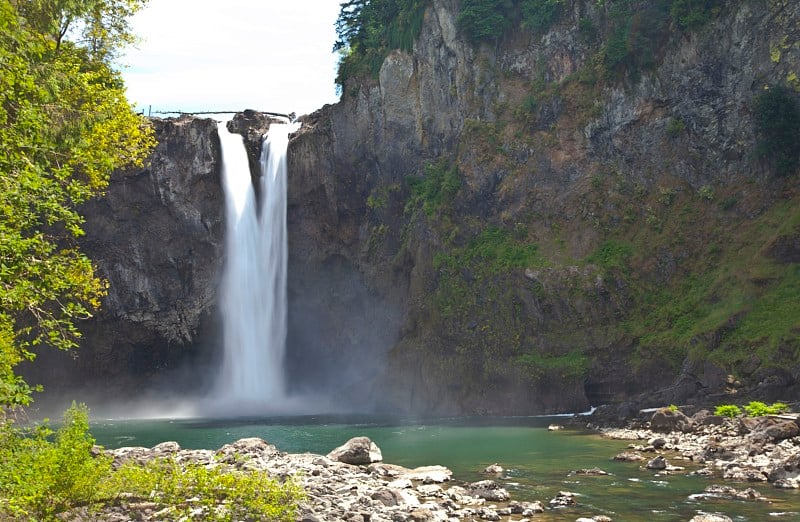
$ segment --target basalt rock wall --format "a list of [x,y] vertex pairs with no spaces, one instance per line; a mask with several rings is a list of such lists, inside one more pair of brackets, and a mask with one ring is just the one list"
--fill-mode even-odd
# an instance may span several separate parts
[[[65,395],[71,400],[84,394],[119,400],[141,396],[142,392],[162,385],[173,390],[204,388],[206,374],[201,366],[211,363],[216,342],[216,295],[223,258],[224,200],[220,180],[220,150],[216,122],[209,119],[182,118],[152,121],[158,144],[143,169],[114,172],[105,195],[89,202],[81,210],[86,219],[81,248],[96,264],[98,274],[109,282],[108,295],[103,299],[101,311],[93,318],[79,325],[84,337],[80,348],[73,355],[44,350],[29,371],[30,382],[45,382],[46,398],[55,400]],[[197,372],[183,380],[176,370],[197,365]]]
[[[675,331],[667,302],[682,301],[694,277],[720,277],[716,267],[736,257],[725,245],[759,253],[761,238],[743,239],[754,222],[771,220],[773,210],[798,197],[795,178],[777,178],[755,152],[754,99],[772,86],[796,84],[800,59],[800,5],[790,2],[728,2],[699,30],[680,29],[673,21],[654,51],[655,63],[637,70],[605,68],[603,45],[612,35],[613,2],[567,1],[563,16],[545,31],[513,30],[496,41],[478,45],[468,42],[458,28],[459,1],[433,0],[412,52],[392,51],[376,76],[348,79],[340,102],[304,118],[304,127],[290,144],[290,232],[294,289],[315,281],[303,299],[310,316],[335,328],[354,309],[341,305],[340,273],[359,281],[359,291],[370,297],[371,324],[386,335],[372,347],[388,357],[382,373],[365,366],[362,377],[373,381],[370,397],[388,410],[429,414],[508,414],[577,411],[597,404],[637,399],[637,404],[697,401],[732,391],[730,373],[739,368],[755,388],[773,371],[764,357],[730,364],[718,351],[711,362],[704,361],[743,320],[746,310],[715,326],[699,325],[693,338]],[[700,309],[731,290],[719,283],[693,305]],[[797,393],[798,367],[780,374],[788,394]],[[454,184],[439,182],[454,165]],[[320,343],[317,350],[335,350],[336,342]],[[663,340],[652,335],[661,329],[670,332]],[[797,342],[789,333],[786,350]]]

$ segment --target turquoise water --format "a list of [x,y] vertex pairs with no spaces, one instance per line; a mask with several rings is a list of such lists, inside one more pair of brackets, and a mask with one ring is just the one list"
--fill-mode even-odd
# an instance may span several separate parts
[[[244,437],[261,437],[287,453],[308,452],[324,454],[354,436],[368,436],[381,448],[385,462],[412,467],[439,464],[452,469],[456,480],[473,481],[487,478],[479,472],[491,463],[499,463],[506,471],[500,481],[512,492],[512,499],[547,502],[561,489],[580,494],[577,507],[548,511],[535,519],[545,521],[575,521],[577,517],[605,514],[617,521],[686,521],[699,512],[723,513],[737,521],[800,520],[800,492],[776,490],[768,485],[726,483],[740,489],[752,486],[774,501],[769,503],[714,500],[690,500],[690,495],[702,492],[707,485],[723,481],[685,476],[694,468],[691,463],[672,461],[674,465],[688,466],[685,472],[658,478],[653,471],[641,469],[638,463],[612,462],[612,457],[627,447],[628,442],[607,440],[595,435],[573,430],[550,432],[544,427],[554,419],[535,418],[407,420],[401,422],[376,418],[304,416],[262,419],[210,420],[194,419],[115,421],[96,421],[91,428],[99,443],[109,448],[124,446],[151,446],[167,440],[177,441],[185,448],[215,448]],[[611,475],[605,476],[573,476],[569,471],[597,466]]]

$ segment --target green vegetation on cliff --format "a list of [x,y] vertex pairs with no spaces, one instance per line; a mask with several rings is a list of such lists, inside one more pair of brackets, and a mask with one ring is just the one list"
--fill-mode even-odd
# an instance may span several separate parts
[[120,46],[132,40],[125,20],[143,4],[141,0],[25,1],[0,0],[0,150],[0,279],[0,406],[24,405],[30,401],[31,388],[14,371],[19,362],[33,358],[32,348],[43,344],[66,350],[77,346],[77,322],[92,315],[105,291],[105,283],[95,275],[92,262],[77,249],[74,239],[82,235],[82,218],[75,209],[89,198],[102,192],[113,169],[142,162],[153,143],[152,133],[143,118],[134,113],[126,98],[119,74],[111,68],[111,61]]
[[421,27],[425,9],[430,4],[430,0],[349,0],[342,3],[340,13],[336,23],[338,39],[333,50],[342,53],[336,83],[343,89],[349,78],[361,76],[376,76],[386,56],[393,50],[398,49],[410,51]]

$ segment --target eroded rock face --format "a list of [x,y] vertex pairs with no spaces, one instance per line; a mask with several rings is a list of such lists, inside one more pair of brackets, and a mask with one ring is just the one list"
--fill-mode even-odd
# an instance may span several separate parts
[[[220,181],[220,153],[216,122],[208,119],[153,120],[158,144],[144,169],[114,172],[105,196],[91,201],[81,209],[86,218],[81,248],[97,265],[99,275],[109,280],[109,290],[96,317],[80,325],[84,338],[74,357],[45,350],[31,370],[30,382],[45,382],[48,396],[57,396],[64,387],[80,386],[100,394],[113,390],[118,398],[126,397],[125,391],[138,391],[156,385],[155,377],[165,375],[189,359],[198,366],[196,374],[186,382],[203,386],[203,363],[214,340],[216,294],[223,257],[223,228],[224,198]],[[187,383],[174,382],[176,390]]]
[[[754,86],[783,81],[800,46],[785,46],[785,59],[776,64],[769,59],[770,34],[785,34],[800,14],[796,5],[776,17],[739,3],[690,36],[673,34],[658,68],[595,93],[588,87],[540,99],[523,136],[508,137],[496,123],[515,111],[532,82],[569,84],[569,76],[590,67],[596,50],[579,35],[579,21],[588,20],[602,28],[607,14],[596,2],[573,2],[563,20],[544,34],[520,31],[494,46],[474,47],[457,30],[458,1],[434,0],[411,53],[391,52],[376,79],[346,84],[341,102],[304,118],[304,127],[290,144],[290,303],[295,313],[290,329],[290,366],[323,369],[316,361],[345,360],[336,353],[359,353],[351,367],[355,396],[370,395],[383,410],[439,414],[506,414],[581,411],[595,405],[661,390],[662,404],[685,403],[723,384],[713,368],[686,370],[653,356],[630,371],[629,358],[637,342],[613,327],[634,307],[628,281],[589,264],[524,267],[482,279],[466,266],[456,276],[469,291],[449,303],[441,294],[443,271],[436,257],[468,245],[488,226],[525,230],[530,241],[561,236],[561,256],[584,260],[602,240],[603,234],[628,219],[608,197],[614,183],[645,192],[680,186],[679,192],[765,181],[767,174],[752,163],[752,98],[759,92]],[[416,213],[406,176],[425,176],[424,166],[442,158],[459,164],[459,192],[447,208]],[[693,255],[689,247],[666,245],[648,254],[637,276],[649,284],[664,285],[679,275],[681,263]],[[577,347],[592,361],[581,375],[527,369],[518,363],[525,353],[566,354]],[[779,260],[793,260],[792,238],[776,241],[770,253]],[[766,192],[743,205],[742,212],[755,215],[771,203]],[[564,97],[594,96],[592,108],[580,114]],[[356,339],[358,311],[368,318],[370,339]],[[592,182],[602,185],[597,203],[589,203]],[[368,309],[353,308],[366,297]]]

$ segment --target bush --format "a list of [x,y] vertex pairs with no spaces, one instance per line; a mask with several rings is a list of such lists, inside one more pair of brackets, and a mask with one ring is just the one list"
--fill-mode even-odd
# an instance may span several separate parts
[[421,204],[423,209],[428,216],[432,216],[437,210],[450,203],[457,193],[461,186],[461,180],[459,176],[457,166],[451,166],[447,160],[443,159],[435,163],[426,164],[424,168],[424,177],[409,176],[405,179],[413,196],[407,205],[412,207]]
[[127,463],[118,470],[104,487],[109,497],[117,495],[120,491],[149,499],[168,511],[166,518],[173,520],[197,519],[198,513],[202,520],[225,521],[245,520],[294,521],[299,500],[303,497],[300,487],[290,480],[280,483],[269,477],[265,471],[227,471],[217,467],[208,468],[196,463],[182,466],[171,459],[161,459],[142,465]]
[[743,408],[749,417],[757,417],[769,415],[776,415],[784,412],[788,410],[788,406],[786,404],[778,402],[769,406],[762,402],[758,401],[752,401]]
[[722,0],[672,0],[670,8],[670,15],[673,22],[679,27],[685,29],[696,29],[701,27],[706,24],[717,11],[721,8]]
[[669,137],[674,139],[683,134],[686,128],[684,121],[679,118],[672,117],[668,123],[665,129],[666,133]]
[[537,31],[542,31],[546,30],[559,19],[563,10],[563,0],[523,0],[521,5],[522,15],[522,25]]
[[593,253],[586,258],[587,262],[597,265],[607,270],[614,269],[622,270],[628,268],[628,263],[633,254],[633,250],[631,246],[624,242],[613,240],[607,240]]
[[510,25],[509,15],[513,4],[509,1],[483,0],[464,0],[456,22],[469,40],[475,43],[485,40],[496,39],[500,38],[505,31]]
[[741,410],[738,406],[734,405],[721,405],[716,407],[714,411],[714,415],[726,417],[733,418],[741,414]]
[[14,519],[54,520],[56,515],[73,507],[92,503],[98,500],[99,487],[111,472],[110,458],[101,455],[95,456],[92,451],[95,442],[89,432],[88,410],[84,405],[78,406],[74,405],[64,413],[62,426],[54,432],[45,424],[29,429],[18,428],[9,421],[4,421],[0,429],[0,520],[10,517]]
[[780,176],[795,174],[800,166],[800,109],[796,96],[786,88],[778,86],[773,86],[754,98],[754,123],[758,141],[755,153],[773,164],[776,174]]

